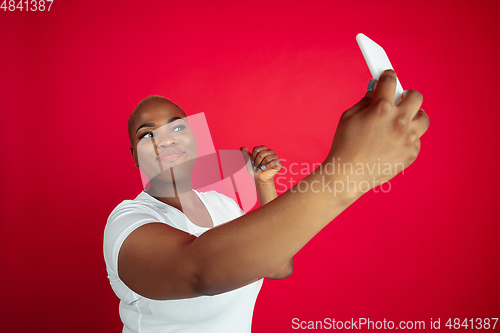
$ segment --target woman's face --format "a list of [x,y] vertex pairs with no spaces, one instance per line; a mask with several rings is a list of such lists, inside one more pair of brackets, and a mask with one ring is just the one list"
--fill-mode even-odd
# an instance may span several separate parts
[[133,143],[131,147],[132,154],[136,163],[148,177],[151,183],[156,180],[166,182],[172,182],[172,171],[176,182],[189,176],[197,155],[197,144],[196,139],[187,122],[184,115],[175,104],[164,100],[153,100],[142,106],[135,114],[133,133]]

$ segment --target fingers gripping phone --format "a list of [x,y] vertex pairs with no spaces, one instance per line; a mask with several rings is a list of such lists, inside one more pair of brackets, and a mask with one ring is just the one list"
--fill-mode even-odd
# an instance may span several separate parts
[[[365,35],[360,32],[356,37],[359,46],[370,71],[373,78],[378,80],[383,71],[389,69],[393,69],[392,65],[384,49],[379,45]],[[396,105],[400,103],[402,99],[402,94],[404,91],[400,82],[397,78],[397,83],[394,101]]]

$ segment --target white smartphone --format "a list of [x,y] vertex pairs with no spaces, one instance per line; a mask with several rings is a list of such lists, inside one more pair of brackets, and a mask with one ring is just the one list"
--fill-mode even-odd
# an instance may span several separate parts
[[[389,69],[393,69],[392,65],[384,49],[379,45],[365,35],[360,32],[356,37],[359,46],[370,71],[373,78],[378,80],[380,76],[383,71]],[[397,78],[397,83],[394,101],[396,105],[400,103],[402,99],[401,95],[404,91],[400,82]]]

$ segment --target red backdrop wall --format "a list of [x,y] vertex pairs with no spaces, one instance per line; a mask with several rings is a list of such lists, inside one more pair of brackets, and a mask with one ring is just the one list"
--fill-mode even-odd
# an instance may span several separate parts
[[[320,163],[327,154],[340,114],[363,97],[370,75],[354,38],[361,31],[385,47],[404,87],[421,90],[431,126],[422,139],[422,150],[416,162],[392,181],[389,193],[368,193],[322,231],[296,255],[294,276],[282,281],[265,281],[254,312],[253,332],[292,332],[292,318],[307,320],[366,318],[373,320],[421,320],[427,322],[441,318],[441,329],[448,318],[500,318],[500,251],[498,150],[500,113],[497,104],[499,72],[498,51],[498,1],[424,1],[403,3],[399,1],[266,1],[256,2],[210,1],[96,1],[54,1],[50,12],[0,11],[0,102],[2,133],[0,254],[1,270],[0,332],[120,332],[118,301],[107,280],[102,251],[103,228],[110,212],[121,200],[134,198],[142,188],[139,176],[129,152],[126,119],[138,101],[149,94],[161,94],[177,102],[189,114],[205,112],[217,150],[264,144],[276,150],[286,168],[295,163]],[[278,189],[280,193],[305,176],[287,173]]]

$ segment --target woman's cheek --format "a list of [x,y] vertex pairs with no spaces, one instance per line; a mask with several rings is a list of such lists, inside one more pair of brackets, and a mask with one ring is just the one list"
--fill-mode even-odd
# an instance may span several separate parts
[[197,156],[197,142],[196,138],[192,132],[190,134],[185,136],[184,145],[187,149],[188,153],[188,159],[195,159]]
[[137,154],[139,165],[141,169],[150,179],[160,173],[160,169],[158,164],[156,160],[156,154],[152,145],[151,141],[143,141],[138,144],[137,149]]

